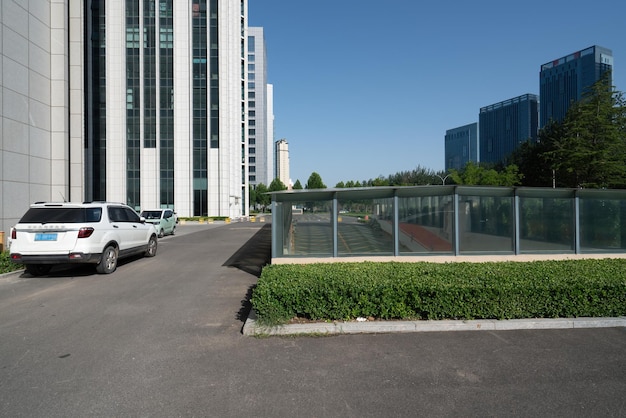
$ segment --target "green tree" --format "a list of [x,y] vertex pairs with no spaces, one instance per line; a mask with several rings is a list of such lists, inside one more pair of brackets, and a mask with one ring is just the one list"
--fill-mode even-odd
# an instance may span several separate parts
[[540,130],[537,144],[523,144],[511,157],[511,162],[517,164],[524,175],[523,185],[530,186],[580,187],[593,188],[626,188],[626,105],[623,94],[609,84],[610,75],[607,71],[601,79],[584,92],[581,100],[571,105],[563,122],[552,121]]
[[253,210],[256,209],[257,197],[256,191],[254,187],[251,184],[249,187],[249,199],[250,205],[249,205]]
[[370,182],[370,186],[374,187],[387,186],[389,185],[389,183],[388,179],[385,179],[382,175],[378,177]]
[[295,190],[299,190],[303,189],[303,187],[300,181],[301,180],[296,180],[295,184],[294,184],[292,189]]
[[286,190],[289,188],[280,180],[281,179],[275,178],[270,185],[268,189],[269,192],[272,192]]
[[256,203],[261,206],[262,213],[263,212],[265,212],[266,208],[270,203],[271,201],[271,196],[267,194],[268,191],[267,187],[263,183],[259,183],[256,187]]
[[470,160],[461,171],[454,169],[450,170],[450,176],[455,183],[461,185],[474,185],[497,186],[514,186],[520,184],[523,177],[516,165],[509,165],[500,171],[477,164]]
[[616,92],[609,82],[609,73],[606,74],[588,90],[584,92],[581,100],[573,104],[568,111],[564,121],[565,136],[562,141],[562,146],[555,149],[554,156],[557,162],[556,167],[568,173],[572,173],[576,183],[569,185],[590,188],[613,187],[623,187],[626,183],[626,108],[622,92]]
[[308,189],[323,189],[327,188],[325,184],[323,182],[321,177],[317,172],[313,172],[310,176],[306,184],[305,188]]

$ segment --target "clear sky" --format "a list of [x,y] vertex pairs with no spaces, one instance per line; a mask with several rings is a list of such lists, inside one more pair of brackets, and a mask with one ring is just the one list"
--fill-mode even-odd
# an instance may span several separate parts
[[369,0],[249,0],[249,26],[263,26],[266,40],[268,71],[268,82],[274,85],[275,140],[284,138],[289,142],[291,179],[305,184],[312,172],[317,172],[328,187],[334,187],[338,181],[361,181],[422,167],[437,170],[444,170],[444,139],[446,130],[478,121],[479,108],[528,93],[539,94],[539,71],[542,64],[594,45],[612,49],[614,58],[614,85],[621,91],[626,91],[626,0],[534,0],[518,1],[488,0],[443,0],[439,1],[391,0],[385,2]]

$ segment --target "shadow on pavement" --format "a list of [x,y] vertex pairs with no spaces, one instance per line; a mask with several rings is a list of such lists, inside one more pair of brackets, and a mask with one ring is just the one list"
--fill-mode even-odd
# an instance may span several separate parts
[[271,260],[271,224],[266,224],[250,239],[231,256],[223,265],[224,266],[237,268],[247,273],[260,277],[262,269],[265,265],[269,264]]
[[[266,224],[250,239],[231,256],[222,266],[234,267],[259,278],[264,266],[270,264],[271,260],[271,224]],[[241,302],[241,307],[237,315],[237,320],[245,322],[252,308],[251,302],[250,302],[255,285],[249,287],[244,299]]]

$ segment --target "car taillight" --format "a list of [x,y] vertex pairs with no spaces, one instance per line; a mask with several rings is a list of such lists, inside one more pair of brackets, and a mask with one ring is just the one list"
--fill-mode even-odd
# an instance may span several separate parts
[[90,237],[93,233],[94,232],[94,228],[90,227],[82,227],[84,228],[80,228],[78,234],[78,238],[86,238]]
[[18,260],[22,258],[21,254],[17,253],[12,253],[10,256],[12,260]]

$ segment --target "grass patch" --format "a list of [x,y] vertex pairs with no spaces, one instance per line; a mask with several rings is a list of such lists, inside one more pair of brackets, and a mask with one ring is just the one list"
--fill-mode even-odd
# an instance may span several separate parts
[[326,263],[302,265],[272,265],[264,268],[251,300],[260,324],[267,325],[283,324],[296,317],[319,321],[352,320],[361,317],[381,319],[490,319],[588,317],[609,317],[626,315],[626,259],[587,259],[585,260],[472,263],[406,263],[394,262]]

